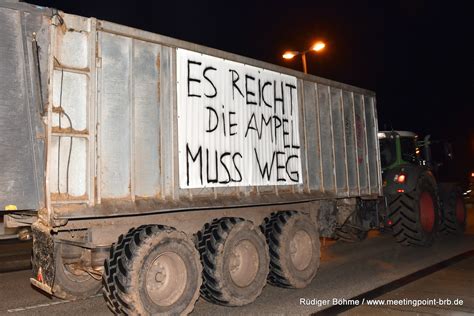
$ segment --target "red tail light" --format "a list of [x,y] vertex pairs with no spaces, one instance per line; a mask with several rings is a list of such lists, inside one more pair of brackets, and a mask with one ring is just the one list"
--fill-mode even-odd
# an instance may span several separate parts
[[400,174],[396,176],[396,180],[395,181],[399,183],[404,183],[406,179],[406,175],[402,174]]

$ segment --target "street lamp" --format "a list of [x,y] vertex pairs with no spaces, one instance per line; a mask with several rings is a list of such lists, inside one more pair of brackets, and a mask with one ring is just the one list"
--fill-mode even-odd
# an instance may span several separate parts
[[302,56],[303,70],[306,75],[307,73],[306,53],[313,51],[314,52],[318,52],[324,49],[326,45],[325,44],[325,43],[321,41],[317,41],[311,48],[307,50],[302,52],[296,51],[287,51],[283,54],[282,58],[289,60],[293,59],[295,56],[300,55]]

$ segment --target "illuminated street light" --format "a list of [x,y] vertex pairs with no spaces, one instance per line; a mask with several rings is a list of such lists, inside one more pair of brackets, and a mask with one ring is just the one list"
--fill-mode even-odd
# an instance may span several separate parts
[[297,51],[288,51],[283,54],[283,58],[286,59],[290,60],[291,59],[295,56],[299,54],[299,52]]
[[287,60],[292,60],[295,56],[300,55],[302,56],[303,70],[306,75],[307,71],[306,54],[306,53],[311,52],[318,52],[324,49],[326,45],[325,44],[325,43],[321,41],[317,41],[311,48],[307,50],[302,52],[296,51],[286,51],[283,55],[282,57]]
[[320,41],[317,42],[313,45],[312,50],[317,52],[320,51],[325,48],[325,43]]

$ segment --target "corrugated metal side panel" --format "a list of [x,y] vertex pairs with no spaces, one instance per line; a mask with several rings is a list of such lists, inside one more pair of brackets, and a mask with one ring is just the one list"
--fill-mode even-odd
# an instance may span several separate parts
[[23,25],[22,12],[4,8],[0,8],[0,137],[0,208],[2,209],[9,204],[14,204],[20,209],[36,209],[39,205],[40,197],[36,181],[42,181],[42,178],[37,179],[37,171],[35,167],[36,162],[41,169],[43,165],[35,161],[33,137],[35,123],[31,120],[36,117],[35,104],[31,104],[28,87],[30,80],[27,76],[29,72],[27,56],[27,44],[31,45],[22,30]]
[[[165,147],[172,143],[172,130],[167,124],[172,123],[171,118],[162,118],[167,113],[161,111],[163,103],[167,109],[173,109],[173,104],[169,100],[169,57],[167,53],[162,54],[162,46],[121,36],[100,32],[99,39],[101,65],[99,69],[101,78],[99,128],[100,145],[99,154],[100,160],[101,198],[110,198],[129,197],[133,199],[137,196],[144,197],[157,197],[161,195],[162,187],[166,186],[172,174],[166,174],[162,185],[162,170],[172,170],[173,154],[165,154],[165,166],[161,164],[162,156],[162,145],[165,153],[170,149]],[[166,144],[161,144],[164,136]]]
[[177,179],[176,172],[177,164],[175,163],[176,157],[175,145],[176,141],[174,130],[175,122],[175,114],[174,112],[176,107],[175,100],[173,93],[173,86],[176,82],[173,82],[173,69],[172,48],[163,46],[162,45],[160,62],[161,66],[160,77],[160,89],[161,119],[160,123],[161,129],[161,158],[162,196],[172,199],[176,197]]
[[[55,69],[53,75],[53,81],[52,83],[54,88],[53,101],[53,107],[57,108],[61,107],[71,120],[72,126],[76,131],[86,131],[88,117],[87,115],[88,79],[86,74],[77,73],[61,69]],[[59,113],[55,112],[52,115],[52,127],[60,127],[60,119],[62,128],[70,127],[67,118],[63,115],[61,115],[61,119]]]
[[306,142],[307,166],[307,179],[310,191],[318,191],[322,189],[321,157],[321,153],[319,131],[319,119],[316,95],[316,85],[312,82],[305,81],[303,86],[304,96],[305,124],[306,128],[305,132]]
[[50,174],[49,184],[51,193],[66,193],[71,197],[82,197],[86,195],[87,179],[87,143],[84,138],[70,137],[62,137],[54,136],[51,138],[50,151],[50,162],[53,170]]
[[366,96],[364,96],[365,110],[367,137],[368,159],[369,164],[370,186],[370,192],[373,194],[377,194],[379,191],[379,168],[378,164],[379,156],[378,144],[377,131],[377,127],[375,115],[375,105],[374,98]]
[[[311,117],[311,111],[315,109],[318,125],[316,137],[320,152],[320,175],[313,178],[305,179],[305,184],[309,190],[315,193],[326,193],[340,197],[351,196],[368,195],[375,192],[370,190],[372,174],[369,169],[369,157],[374,153],[368,148],[369,142],[367,129],[372,127],[367,125],[365,111],[364,96],[374,97],[373,92],[362,89],[316,77],[306,76],[288,71],[293,75],[300,78],[299,89],[298,93],[301,111],[300,119],[304,120],[299,124],[300,130],[300,139],[304,148],[301,154],[303,170],[305,176],[313,172],[314,168],[309,161],[315,157],[309,152],[314,151],[312,142],[308,139],[315,134],[307,132],[313,128],[307,117]],[[173,53],[178,49],[182,48],[202,54],[209,55],[259,67],[279,71],[286,73],[284,69],[258,61],[189,43],[109,23],[103,23],[102,27],[120,33],[160,43],[165,47],[169,45]],[[213,196],[217,198],[235,193],[236,189],[226,188],[215,188],[181,189],[177,183],[179,172],[176,159],[163,165],[169,166],[174,182],[169,186],[170,194],[163,195],[177,199],[188,198],[198,195]],[[282,187],[252,185],[237,188],[237,192],[247,194],[251,192],[260,193],[279,193]],[[315,90],[316,109],[306,108],[306,103],[311,99],[311,95],[302,90],[305,83],[314,84]],[[173,95],[173,80],[168,76],[161,76],[167,78],[162,87],[170,84],[166,90],[171,92],[170,100]],[[172,137],[178,136],[177,125],[169,122],[174,132]],[[177,143],[175,138],[170,138],[175,148]],[[173,59],[171,68],[177,66]],[[172,109],[167,117],[173,117]],[[294,186],[289,190],[298,191]],[[318,180],[322,186],[317,188]],[[316,184],[312,190],[312,183]],[[163,159],[167,158],[163,153]]]
[[355,196],[359,194],[358,171],[357,159],[356,142],[356,136],[355,129],[356,131],[354,116],[354,107],[352,95],[349,91],[343,91],[342,94],[344,117],[344,127],[346,147],[346,153],[348,177],[348,181],[349,193],[351,196]]
[[106,21],[100,20],[101,30],[117,34],[119,34],[154,43],[173,48],[181,48],[194,51],[200,53],[214,56],[220,58],[226,59],[245,64],[273,71],[320,84],[328,85],[333,87],[355,92],[355,93],[376,96],[373,91],[368,90],[331,80],[304,73],[284,67],[254,59],[238,55],[220,50],[207,47],[193,43],[180,40],[142,30],[136,29]]
[[160,58],[161,46],[159,45],[134,40],[133,49],[133,101],[134,121],[135,123],[133,148],[134,152],[134,174],[135,192],[136,196],[149,197],[157,196],[160,192],[161,188],[160,147],[161,149],[160,132],[160,114],[161,105],[160,102]]
[[99,84],[97,80],[96,63],[97,45],[96,20],[73,15],[64,14],[61,21],[55,18],[48,20],[48,25],[52,24],[57,27],[51,26],[51,44],[50,55],[51,65],[48,71],[50,76],[48,93],[51,100],[48,105],[48,139],[49,143],[47,168],[48,180],[46,189],[49,196],[48,207],[54,209],[63,206],[67,208],[69,204],[79,204],[91,206],[100,201],[101,188],[95,180],[100,180],[101,174],[96,173],[99,162],[96,143],[96,131],[97,127],[96,116],[100,114],[97,109]]
[[336,88],[331,88],[331,111],[334,145],[335,166],[336,178],[336,185],[338,196],[347,196],[348,190],[347,184],[346,155],[344,133],[344,127],[342,105],[341,90]]
[[380,143],[378,137],[378,131],[379,133],[378,124],[377,104],[375,96],[374,98],[373,96],[373,101],[374,117],[373,117],[375,129],[375,135],[376,139],[375,142],[376,146],[377,166],[377,183],[378,187],[377,188],[377,192],[379,196],[383,196],[383,185],[381,169],[381,162],[380,147]]
[[99,126],[99,134],[101,146],[99,153],[101,161],[101,198],[109,198],[126,197],[130,195],[131,183],[131,121],[131,87],[130,83],[131,73],[131,49],[132,39],[120,36],[100,32],[99,38],[101,49],[102,66],[101,71],[101,80]]
[[65,31],[60,28],[56,28],[57,32],[55,47],[55,57],[63,67],[66,67],[85,70],[90,66],[89,43],[89,32],[84,32],[88,27],[89,23],[89,19],[81,17],[69,15],[66,15],[64,19],[68,29]]
[[356,133],[357,155],[357,162],[359,173],[359,177],[360,195],[366,195],[370,193],[369,186],[368,162],[367,141],[366,125],[365,116],[365,109],[363,100],[363,96],[358,94],[354,94],[354,103],[355,117]]
[[[176,49],[123,36],[100,31],[98,47],[101,64],[98,69],[99,87],[98,130],[99,143],[98,154],[99,164],[100,194],[101,198],[117,198],[154,197],[178,200],[203,195],[215,198],[238,194],[260,193],[299,192],[305,188],[313,193],[326,193],[340,197],[364,195],[377,192],[379,181],[377,173],[377,161],[369,162],[377,153],[377,145],[373,137],[375,115],[373,98],[327,85],[299,79],[297,96],[299,113],[299,120],[294,125],[299,131],[299,138],[301,165],[300,175],[305,183],[289,186],[282,186],[255,184],[250,186],[209,188],[180,188],[178,160],[182,148],[178,148],[178,136],[184,129],[178,125],[179,117],[176,83],[178,79]],[[204,139],[203,131],[209,123],[209,113],[189,114],[184,125],[196,138],[198,143],[209,143],[211,147],[232,151],[236,149],[228,137]],[[212,151],[203,152],[203,158],[209,160],[210,164],[202,170],[212,178],[215,174],[215,162],[219,163],[220,157],[216,158]],[[77,109],[74,125],[83,126],[83,110]],[[261,144],[261,153],[271,153],[274,149],[269,141]],[[241,116],[251,118],[252,112],[250,106],[243,106]],[[232,85],[222,87],[226,97],[232,99]],[[266,74],[267,70],[245,65],[248,73],[255,71]],[[252,131],[248,136],[253,144],[258,143],[258,133]],[[252,148],[242,148],[242,155],[252,155]],[[261,159],[270,163],[272,159],[271,155],[264,154]],[[213,91],[209,85],[200,92],[209,94]],[[238,132],[245,133],[247,125],[240,124]],[[283,142],[282,134],[277,136],[275,142]],[[248,177],[253,179],[255,174],[249,172]]]
[[[52,89],[53,93],[52,99],[53,101],[52,107],[53,111],[51,114],[52,126],[57,132],[51,139],[49,158],[50,167],[49,178],[49,187],[50,193],[59,194],[66,194],[68,199],[73,198],[83,197],[87,196],[88,178],[87,174],[88,166],[87,162],[88,156],[87,140],[79,136],[85,136],[88,131],[88,91],[89,79],[86,74],[74,72],[67,68],[59,68],[53,71]],[[61,52],[68,46],[63,44],[55,48]],[[63,67],[68,67],[62,63],[62,59],[56,58],[57,62]],[[85,133],[81,135],[72,135],[73,132]],[[61,199],[60,195],[54,195],[55,200]],[[76,62],[81,58],[75,58]],[[72,68],[75,65],[69,64]]]
[[[300,79],[297,79],[297,99],[298,109],[297,124],[292,124],[290,128],[298,130],[299,139],[297,139],[295,143],[299,146],[300,163],[299,177],[302,179],[299,184],[283,185],[276,187],[277,194],[291,192],[296,193],[309,192],[308,185],[307,172],[306,172],[308,164],[307,163],[308,158],[307,156],[306,129],[306,125],[304,103],[304,80]],[[294,137],[294,132],[290,130],[292,137]]]
[[317,86],[320,132],[321,156],[322,161],[323,185],[323,191],[335,194],[336,193],[335,182],[335,167],[334,150],[333,131],[330,98],[330,87],[325,85],[318,84]]

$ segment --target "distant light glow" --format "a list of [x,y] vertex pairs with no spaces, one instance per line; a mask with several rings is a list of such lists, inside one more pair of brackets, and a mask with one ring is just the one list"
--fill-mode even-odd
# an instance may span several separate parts
[[312,50],[316,51],[320,51],[325,48],[325,43],[321,41],[316,42],[313,46],[312,49]]
[[400,193],[404,193],[404,189],[398,189],[397,192]]
[[471,174],[471,178],[472,176],[474,179],[474,172],[472,172]]
[[288,60],[293,58],[294,57],[300,53],[296,51],[287,51],[283,54],[282,58],[283,56],[283,58]]

